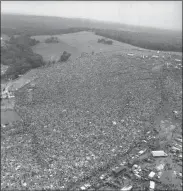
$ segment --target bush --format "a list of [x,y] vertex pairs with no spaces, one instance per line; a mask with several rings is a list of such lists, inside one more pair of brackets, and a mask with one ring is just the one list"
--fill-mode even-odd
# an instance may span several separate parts
[[98,43],[104,43],[105,41],[105,39],[103,37],[102,39],[98,39]]
[[39,41],[35,39],[30,38],[30,36],[26,35],[21,35],[15,38],[13,35],[10,39],[9,42],[11,44],[15,44],[20,47],[22,46],[20,45],[27,46],[33,46],[37,44],[38,42],[39,44]]
[[108,40],[104,42],[107,44],[112,45],[113,41],[112,40]]
[[22,60],[18,60],[12,65],[8,68],[5,74],[5,78],[7,79],[9,78],[14,79],[18,78],[18,76],[25,73],[29,70],[31,69],[31,65],[29,63],[25,62],[25,61],[23,58]]
[[103,37],[102,39],[98,39],[98,43],[101,43],[105,44],[112,45],[113,41],[111,40],[105,40]]
[[37,54],[33,54],[27,57],[27,59],[28,62],[31,66],[31,68],[36,68],[41,66],[45,64],[44,63],[42,56]]
[[64,62],[68,60],[71,55],[71,54],[66,52],[65,50],[61,56],[59,61],[62,62]]
[[59,39],[56,37],[51,37],[47,39],[46,38],[45,43],[59,43]]

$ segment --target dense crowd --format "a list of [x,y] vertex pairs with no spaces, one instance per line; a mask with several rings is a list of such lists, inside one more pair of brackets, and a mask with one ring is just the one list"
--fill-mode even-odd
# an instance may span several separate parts
[[[29,84],[19,90],[16,94],[16,108],[22,119],[26,122],[27,128],[24,132],[28,132],[30,136],[29,142],[27,148],[31,150],[30,155],[32,160],[35,162],[33,166],[37,166],[37,171],[32,168],[30,172],[34,173],[40,185],[36,184],[28,173],[26,186],[30,188],[52,188],[65,188],[69,182],[76,181],[88,175],[93,171],[107,164],[112,158],[117,157],[119,153],[124,153],[139,139],[144,129],[153,127],[153,118],[157,113],[159,106],[162,100],[161,93],[153,85],[154,79],[150,71],[150,66],[145,62],[139,62],[134,58],[129,59],[121,54],[114,55],[107,54],[84,57],[74,62],[70,62],[55,65],[50,68],[44,68],[34,87]],[[31,100],[27,97],[29,88],[32,93]],[[143,71],[139,66],[149,69]]]

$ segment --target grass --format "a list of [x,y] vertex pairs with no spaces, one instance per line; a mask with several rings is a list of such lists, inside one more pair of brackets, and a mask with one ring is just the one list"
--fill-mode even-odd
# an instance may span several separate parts
[[61,54],[65,51],[66,51],[72,54],[72,58],[74,59],[75,58],[79,55],[77,48],[69,46],[69,45],[63,42],[59,42],[59,43],[52,44],[52,43],[47,44],[45,43],[40,43],[34,47],[33,46],[33,50],[34,52],[39,54],[42,55],[44,60],[47,61],[53,60],[58,61],[60,58]]
[[138,48],[133,47],[130,45],[125,44],[115,41],[114,41],[113,45],[106,45],[99,43],[97,43],[97,41],[100,37],[91,32],[78,32],[78,33],[55,35],[54,36],[58,38],[61,41],[58,43],[54,43],[48,44],[44,43],[45,39],[49,38],[49,36],[45,35],[39,36],[35,36],[31,37],[36,39],[40,41],[41,42],[37,45],[33,47],[33,51],[43,56],[43,57],[46,61],[53,60],[59,60],[60,57],[64,50],[70,53],[71,53],[71,60],[73,60],[80,56],[83,56],[83,52],[84,53],[91,55],[93,51],[95,53],[94,54],[106,52],[118,51],[122,51],[122,50],[126,52],[129,50],[133,50],[134,49],[138,50]]

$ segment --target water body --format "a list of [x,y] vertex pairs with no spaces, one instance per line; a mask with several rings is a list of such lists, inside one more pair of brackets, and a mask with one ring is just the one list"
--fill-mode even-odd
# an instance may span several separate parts
[[15,110],[3,110],[5,111],[1,111],[1,124],[3,124],[12,123],[12,122],[21,120],[20,116],[17,114]]
[[21,120],[20,116],[17,113],[14,109],[15,102],[15,98],[11,98],[9,99],[2,99],[1,102],[1,124],[3,124],[12,123],[12,122]]

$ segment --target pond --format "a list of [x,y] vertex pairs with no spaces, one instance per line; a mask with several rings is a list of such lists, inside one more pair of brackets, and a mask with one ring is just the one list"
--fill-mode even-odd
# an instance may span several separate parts
[[15,110],[3,110],[5,111],[1,111],[1,124],[3,124],[12,123],[12,122],[21,120],[20,116],[17,114]]
[[5,124],[14,122],[15,121],[21,120],[20,116],[17,113],[14,109],[15,99],[13,98],[9,99],[2,99],[1,102],[1,124]]

